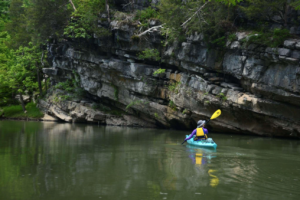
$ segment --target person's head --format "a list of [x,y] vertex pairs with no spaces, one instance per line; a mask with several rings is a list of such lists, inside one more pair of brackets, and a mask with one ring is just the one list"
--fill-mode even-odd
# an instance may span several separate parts
[[205,126],[206,121],[204,120],[199,120],[197,123],[197,128],[200,128]]

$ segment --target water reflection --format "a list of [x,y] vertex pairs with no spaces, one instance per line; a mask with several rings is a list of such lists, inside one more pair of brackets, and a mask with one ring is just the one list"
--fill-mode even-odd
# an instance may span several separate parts
[[266,197],[262,199],[281,199],[288,196],[290,200],[299,196],[300,160],[299,156],[300,150],[295,142],[286,143],[254,138],[243,139],[219,135],[215,137],[219,145],[218,149],[203,149],[189,145],[179,145],[185,132],[178,132],[167,130],[161,130],[113,127],[106,127],[90,125],[26,122],[7,122],[0,122],[0,199],[29,199],[33,200],[40,199],[71,199],[75,200],[88,199],[148,199],[194,199],[198,198],[209,199],[251,199],[255,197],[260,197],[263,192]]
[[[189,158],[193,161],[191,162],[196,165],[196,167],[200,168],[207,164],[211,163],[212,159],[216,157],[215,154],[218,151],[215,149],[201,148],[190,145],[187,145],[187,150],[189,154]],[[210,168],[210,166],[208,166],[208,169],[206,167],[205,170],[208,170],[208,175],[210,176],[210,185],[211,187],[215,187],[218,186],[219,182],[219,178],[216,176],[212,174],[218,171]]]
[[193,146],[194,145],[186,145],[187,149],[187,150],[189,153],[189,158],[191,158],[193,164],[199,165],[203,165],[211,162],[211,159],[216,157],[215,154],[218,151],[215,149],[201,148]]

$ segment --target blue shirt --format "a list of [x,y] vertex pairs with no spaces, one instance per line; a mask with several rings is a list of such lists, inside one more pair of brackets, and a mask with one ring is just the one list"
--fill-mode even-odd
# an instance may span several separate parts
[[[192,136],[196,136],[197,130],[196,128],[189,136],[189,137],[184,140],[188,140],[192,138],[194,137]],[[204,134],[208,134],[208,130],[205,128],[203,128],[203,130]]]

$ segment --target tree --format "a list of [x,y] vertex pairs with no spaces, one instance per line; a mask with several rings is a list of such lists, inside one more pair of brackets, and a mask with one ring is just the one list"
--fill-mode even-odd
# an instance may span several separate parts
[[22,6],[26,8],[26,17],[28,30],[31,34],[32,40],[35,44],[39,44],[47,42],[50,38],[55,39],[59,38],[63,35],[63,31],[69,20],[73,9],[73,5],[69,3],[73,1],[67,0],[29,0]]
[[[245,0],[245,4],[238,7],[251,19],[258,20],[267,21],[284,25],[286,27],[290,19],[290,16],[292,9],[291,5],[291,0]],[[297,4],[292,4],[296,6],[297,9],[297,5]],[[297,3],[297,0],[296,2],[293,3]]]
[[[5,73],[6,69],[7,69],[7,65],[10,59],[10,51],[6,44],[6,43],[10,38],[6,31],[2,31],[1,33],[0,31],[0,76]],[[10,98],[12,94],[10,89],[9,89],[8,85],[4,84],[0,78],[0,105],[6,103],[9,98]]]
[[160,11],[160,17],[161,21],[165,24],[162,30],[165,35],[171,40],[177,40],[184,39],[186,35],[194,33],[194,32],[203,33],[207,36],[208,40],[211,41],[223,35],[228,29],[232,29],[233,25],[229,21],[233,12],[231,12],[234,7],[242,0],[210,0],[206,1],[200,0],[191,1],[171,0],[164,0],[159,3],[158,7]]
[[89,38],[94,34],[99,37],[106,36],[110,35],[110,33],[107,29],[102,27],[98,27],[98,23],[99,17],[100,12],[106,11],[108,20],[109,22],[109,9],[108,0],[74,0],[74,3],[76,7],[76,9],[72,14],[72,19],[68,24],[65,30],[64,34],[72,38],[78,38],[80,37],[85,38]]
[[9,43],[8,42],[10,48],[17,49],[21,46],[25,46],[30,42],[31,38],[31,37],[27,30],[27,24],[25,11],[26,11],[24,7],[23,6],[23,0],[11,0],[9,11],[9,17],[10,19],[6,25],[6,29],[8,32],[11,38],[12,38]]
[[[32,45],[31,43],[26,47],[20,47],[16,51],[12,50],[9,53],[10,59],[6,66],[1,67],[0,79],[0,83],[11,89],[14,94],[19,94],[22,107],[24,112],[26,111],[24,102],[23,101],[23,96],[27,90],[28,93],[33,92],[39,87],[39,83],[37,81],[37,75],[35,72],[37,68],[37,62],[40,57],[41,53],[37,51],[37,47]],[[41,86],[40,91],[41,93]]]

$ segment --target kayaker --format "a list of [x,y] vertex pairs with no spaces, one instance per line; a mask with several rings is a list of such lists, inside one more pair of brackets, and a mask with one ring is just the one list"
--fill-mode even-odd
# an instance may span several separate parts
[[189,137],[184,140],[186,141],[190,139],[194,137],[192,136],[195,136],[194,141],[206,140],[207,138],[208,131],[205,127],[206,121],[204,120],[199,120],[197,123],[197,128],[194,130],[193,131],[189,136]]

